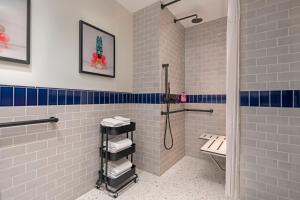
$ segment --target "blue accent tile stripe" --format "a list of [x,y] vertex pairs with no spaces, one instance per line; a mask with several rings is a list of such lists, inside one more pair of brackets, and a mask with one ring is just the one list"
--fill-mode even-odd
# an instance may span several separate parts
[[249,92],[247,91],[243,91],[241,92],[240,93],[240,105],[243,106],[249,106],[250,105],[249,98],[250,100],[249,96]]
[[271,91],[271,107],[281,107],[281,91]]
[[88,94],[87,104],[94,104],[94,92],[92,91],[90,91],[86,94]]
[[[95,104],[126,104],[130,103],[139,104],[160,104],[164,103],[164,93],[128,93],[124,92],[102,91],[80,90],[56,88],[41,88],[21,86],[12,86],[0,85],[0,107],[9,106],[32,106],[63,105]],[[240,105],[248,107],[271,107],[294,108],[300,108],[300,90],[274,90],[270,91],[240,91]],[[194,94],[192,95],[187,95],[187,103],[226,104],[226,94]],[[175,98],[180,99],[180,95],[174,94]]]
[[67,103],[66,101],[67,105],[73,105],[74,103],[74,91],[72,90],[67,90],[66,99]]
[[260,94],[260,107],[269,107],[270,105],[270,91],[261,91]]
[[27,102],[27,106],[36,106],[37,104],[37,89],[35,88],[27,88],[27,97],[26,95]]
[[300,90],[296,91],[294,91],[294,107],[296,108],[300,108]]
[[272,91],[241,91],[240,94],[240,104],[241,106],[260,107],[267,107],[288,108],[300,108],[300,90],[276,90]]
[[14,88],[9,86],[5,87],[1,87],[0,92],[0,106],[13,106],[14,102],[13,99],[14,101]]
[[[222,94],[214,94],[204,95],[200,94],[202,95],[187,95],[187,99],[186,103],[200,103],[217,104],[225,104],[226,102],[226,95]],[[177,97],[180,98],[180,95]]]
[[104,104],[105,103],[105,99],[104,92],[100,92],[99,102],[100,104]]
[[15,87],[14,90],[14,106],[25,106],[26,104],[26,88],[19,87]]
[[293,107],[293,91],[289,90],[286,90],[282,91],[282,107]]
[[58,99],[57,95],[58,91],[55,89],[51,89],[50,88],[49,93],[48,99],[49,105],[57,105]]
[[81,91],[76,90],[75,92],[74,90],[74,105],[79,105],[81,102]]
[[88,102],[88,95],[87,91],[81,91],[81,104],[87,104]]
[[251,107],[255,107],[259,106],[259,91],[250,91],[250,105]]
[[38,104],[39,106],[43,106],[48,105],[48,89],[46,88],[39,88],[38,91]]
[[94,104],[99,104],[99,92],[98,91],[94,91]]
[[58,105],[66,105],[66,90],[58,90]]

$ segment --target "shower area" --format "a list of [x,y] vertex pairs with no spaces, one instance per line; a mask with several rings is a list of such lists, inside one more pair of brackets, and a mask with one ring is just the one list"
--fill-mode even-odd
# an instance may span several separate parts
[[[226,38],[227,16],[215,20],[202,22],[201,16],[190,13],[187,18],[182,20],[192,21],[194,26],[184,27],[172,13],[167,6],[162,6],[159,1],[135,13],[133,19],[134,28],[133,43],[133,93],[155,93],[161,96],[162,103],[152,104],[132,104],[132,115],[137,124],[137,132],[136,137],[137,149],[136,162],[138,167],[142,169],[157,175],[163,174],[186,155],[201,160],[201,168],[205,168],[204,176],[225,185],[225,172],[221,169],[211,160],[209,155],[205,154],[200,150],[206,141],[199,138],[203,134],[209,134],[226,136]],[[214,157],[221,167],[225,168],[225,159],[220,157]],[[181,96],[186,96],[186,102],[182,102]],[[171,6],[177,7],[176,2]],[[165,75],[168,70],[168,76]],[[169,105],[166,100],[170,101]]]

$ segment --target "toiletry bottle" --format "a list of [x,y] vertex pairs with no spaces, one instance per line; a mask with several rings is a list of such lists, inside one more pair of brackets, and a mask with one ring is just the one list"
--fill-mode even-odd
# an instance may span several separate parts
[[186,96],[187,95],[183,92],[181,96],[181,103],[186,103],[186,98],[187,100]]

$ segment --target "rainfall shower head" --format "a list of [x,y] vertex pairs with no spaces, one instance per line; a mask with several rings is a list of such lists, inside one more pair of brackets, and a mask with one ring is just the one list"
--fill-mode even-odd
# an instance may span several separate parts
[[197,18],[192,19],[191,22],[195,24],[200,23],[204,20],[201,18],[195,17]]
[[176,22],[183,20],[193,17],[195,17],[190,21],[195,24],[197,23],[200,23],[204,20],[201,18],[199,18],[197,14],[193,14],[195,15],[192,15],[185,17],[177,19],[174,19],[174,23],[178,23]]

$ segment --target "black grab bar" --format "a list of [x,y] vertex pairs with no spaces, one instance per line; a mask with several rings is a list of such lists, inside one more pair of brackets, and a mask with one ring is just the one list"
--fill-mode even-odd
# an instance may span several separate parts
[[206,110],[202,109],[185,109],[185,111],[199,112],[204,112],[213,113],[214,112],[213,109]]
[[10,127],[15,126],[32,125],[33,124],[50,123],[56,123],[60,120],[59,119],[55,117],[51,117],[47,119],[32,120],[24,121],[10,122],[4,123],[0,123],[0,128]]
[[[173,114],[175,113],[187,111],[194,112],[201,112],[212,113],[214,112],[213,109],[206,110],[202,109],[184,109],[180,110],[170,111],[169,112],[169,114]],[[168,113],[168,112],[163,112],[162,110],[161,115],[167,115]]]

